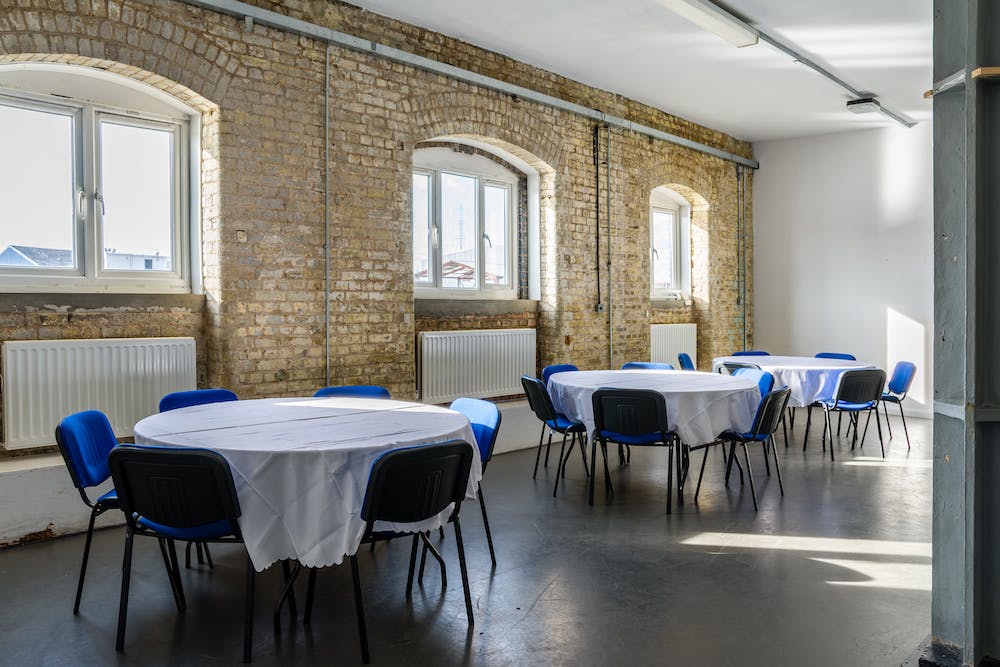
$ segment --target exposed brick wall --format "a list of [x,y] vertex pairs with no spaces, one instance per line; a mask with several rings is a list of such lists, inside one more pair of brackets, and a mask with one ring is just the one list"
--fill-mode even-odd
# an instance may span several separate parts
[[[602,202],[610,195],[611,246],[606,219],[596,224],[591,122],[580,117],[361,53],[330,46],[329,79],[325,79],[326,46],[317,42],[169,0],[0,0],[0,60],[56,60],[109,69],[161,88],[194,106],[202,116],[202,253],[205,309],[168,326],[146,308],[130,308],[114,315],[115,325],[86,324],[101,335],[161,335],[164,330],[197,331],[204,384],[230,386],[243,397],[306,394],[327,383],[325,349],[329,335],[330,383],[378,383],[400,398],[415,395],[414,333],[417,329],[411,273],[410,178],[413,149],[419,142],[472,138],[497,146],[528,162],[541,173],[541,299],[537,313],[420,320],[419,327],[537,326],[540,365],[568,360],[586,369],[609,366],[609,315],[614,353],[610,366],[648,355],[649,323],[682,316],[650,307],[648,267],[648,196],[658,184],[697,194],[709,207],[693,220],[701,250],[693,263],[694,302],[686,316],[701,326],[701,358],[732,350],[742,332],[735,288],[736,168],[723,160],[622,130],[611,130],[610,182],[602,172]],[[339,3],[295,0],[258,5],[509,81],[749,157],[751,146],[721,133],[459,41]],[[58,320],[46,327],[0,312],[0,337],[80,337],[82,321]],[[609,308],[595,312],[597,284],[594,242],[601,235],[601,289]],[[325,199],[329,199],[330,247],[325,255]],[[324,147],[324,111],[330,108],[329,143]],[[329,192],[325,191],[325,148],[329,149]],[[615,284],[607,283],[609,250]],[[329,260],[329,291],[323,293]]]

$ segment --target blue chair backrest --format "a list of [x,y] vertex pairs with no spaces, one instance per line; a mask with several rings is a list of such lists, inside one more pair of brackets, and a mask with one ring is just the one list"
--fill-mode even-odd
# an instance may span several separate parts
[[849,360],[853,361],[857,358],[853,355],[848,353],[826,352],[820,352],[815,355],[815,358],[825,358],[832,359]]
[[731,356],[770,356],[769,352],[761,350],[746,350],[742,351],[733,352]]
[[680,366],[682,370],[696,370],[692,360],[689,354],[682,352],[678,354],[678,359]]
[[733,371],[732,375],[752,379],[757,382],[760,393],[762,397],[770,393],[774,383],[774,379],[771,373],[759,369],[747,368],[738,368]]
[[107,459],[109,453],[118,443],[109,421],[101,411],[89,410],[70,415],[59,422],[55,432],[56,440],[75,486],[79,489],[95,486],[107,480],[110,475]]
[[625,362],[621,368],[622,370],[633,369],[670,370],[674,370],[674,367],[670,363],[654,362]]
[[450,408],[465,415],[470,421],[484,468],[491,458],[501,420],[501,414],[496,405],[488,401],[472,398],[459,398],[451,403]]
[[230,390],[221,388],[213,388],[169,393],[161,398],[159,405],[159,411],[164,412],[185,407],[238,400],[238,396]]
[[332,386],[319,389],[315,392],[314,397],[331,397],[338,396],[342,397],[373,398],[387,399],[391,398],[390,393],[387,389],[381,386],[373,385],[344,385],[342,386]]
[[890,392],[901,395],[907,393],[915,376],[916,366],[911,362],[905,361],[901,361],[896,364],[892,375],[888,384],[888,388]]
[[550,376],[556,373],[570,371],[578,371],[579,369],[575,365],[569,364],[553,364],[542,369],[542,382],[547,385]]

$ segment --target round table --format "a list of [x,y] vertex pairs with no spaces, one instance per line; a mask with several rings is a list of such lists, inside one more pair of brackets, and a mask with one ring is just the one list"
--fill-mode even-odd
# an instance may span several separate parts
[[572,371],[553,374],[549,379],[548,388],[555,408],[571,419],[585,423],[588,434],[594,431],[592,396],[595,390],[602,387],[625,389],[648,389],[660,392],[665,398],[669,426],[685,444],[695,446],[715,441],[718,435],[725,430],[747,431],[751,428],[761,396],[755,381],[746,378],[692,371],[646,370],[609,370],[605,371]]
[[840,376],[845,370],[866,369],[876,368],[873,364],[850,360],[795,356],[759,355],[761,356],[726,356],[713,359],[713,370],[728,362],[753,364],[774,375],[774,388],[788,386],[791,390],[788,407],[807,407],[817,400],[832,397]]
[[[135,424],[136,444],[209,448],[222,454],[230,464],[242,512],[239,522],[254,567],[260,572],[278,560],[294,559],[311,568],[337,564],[358,549],[365,525],[360,514],[371,466],[376,457],[390,449],[462,439],[475,449],[474,435],[467,418],[458,412],[434,406],[385,399],[332,397],[243,400],[194,406],[152,415]],[[466,496],[473,500],[482,475],[480,457],[475,451]],[[449,509],[437,517],[416,526],[428,530],[443,524],[451,513]],[[389,523],[379,529],[396,529]]]

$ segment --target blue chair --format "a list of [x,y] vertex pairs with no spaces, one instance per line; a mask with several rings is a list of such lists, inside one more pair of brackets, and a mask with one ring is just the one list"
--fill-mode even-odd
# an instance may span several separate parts
[[314,393],[314,397],[345,397],[368,398],[391,399],[390,392],[385,387],[374,385],[344,385],[342,386],[331,386],[319,389]]
[[727,486],[732,465],[735,460],[735,447],[737,443],[742,444],[755,512],[758,508],[752,472],[747,445],[756,442],[762,443],[766,460],[768,447],[770,447],[779,484],[779,488],[783,497],[783,488],[773,435],[777,428],[788,402],[791,390],[787,387],[765,394],[759,404],[751,430],[743,434],[730,430],[721,434],[716,442],[692,448],[705,450],[694,497],[696,503],[699,494],[708,454],[708,448],[715,445],[729,443],[730,449],[727,458],[725,481]]
[[770,393],[774,383],[774,377],[770,372],[764,371],[759,368],[740,367],[733,370],[731,375],[741,377],[745,377],[749,379],[753,379],[758,385],[759,390],[762,397]]
[[662,370],[674,370],[674,367],[670,363],[652,362],[625,362],[621,368],[622,370],[635,369]]
[[[216,452],[202,449],[122,445],[116,448],[108,455],[108,463],[126,520],[126,537],[116,642],[116,651],[123,651],[128,604],[134,537],[146,536],[158,539],[165,559],[164,542],[176,539],[201,542],[242,543],[243,539],[237,520],[241,512],[229,464]],[[246,562],[243,663],[251,662],[253,617],[254,567],[247,553]],[[180,595],[181,610],[186,606],[179,583],[179,571],[174,557],[170,574],[176,595]]]
[[[523,375],[521,381],[531,409],[539,420],[552,431],[563,435],[562,446],[557,469],[553,497],[557,492],[560,476],[565,474],[565,465],[574,446],[578,443],[586,472],[589,476],[592,472],[587,470],[586,458],[584,450],[586,438],[586,426],[580,422],[574,422],[564,415],[555,411],[553,404],[543,381],[528,375]],[[544,433],[544,429],[538,447],[533,478],[535,479],[541,451]],[[566,450],[566,442],[567,436],[572,436],[568,452]],[[548,446],[551,447],[551,433]],[[548,458],[548,449],[545,457]]]
[[856,357],[853,355],[848,353],[826,352],[821,352],[814,355],[815,358],[822,358],[835,359],[855,361]]
[[[159,413],[181,408],[215,403],[237,401],[238,397],[234,392],[223,388],[210,388],[208,389],[192,390],[169,393],[162,397],[159,404]],[[202,564],[207,559],[209,567],[215,569],[208,546],[199,542],[188,542],[185,552],[185,566],[190,569],[192,544],[196,547],[197,563]]]
[[198,405],[239,400],[238,396],[230,390],[221,388],[183,391],[170,393],[162,397],[159,404],[159,412],[164,412],[176,409]]
[[689,354],[682,352],[678,354],[678,359],[681,370],[697,370]]
[[889,422],[886,404],[891,402],[898,405],[909,451],[910,442],[902,406],[902,402],[906,397],[915,376],[916,366],[912,362],[900,361],[896,365],[888,384],[887,390],[882,395],[880,399],[885,415],[890,437],[892,437],[891,426]]
[[[473,454],[470,445],[462,441],[402,448],[388,451],[373,461],[360,515],[366,523],[360,544],[389,540],[413,533],[407,584],[407,598],[411,593],[418,545],[423,542],[439,560],[440,555],[419,528],[403,533],[375,531],[375,523],[379,521],[407,524],[421,522],[436,516],[452,505],[452,510],[448,520],[454,527],[468,623],[471,631],[474,620],[459,513],[466,493]],[[356,612],[363,663],[368,664],[370,659],[366,625],[357,556],[356,552],[350,556]],[[310,622],[316,570],[312,569],[310,574],[304,622]],[[442,590],[447,589],[442,565]]]
[[572,364],[556,364],[547,366],[542,369],[542,381],[547,386],[550,376],[556,373],[572,371],[579,371],[578,367]]
[[770,353],[762,350],[746,350],[742,351],[733,352],[731,356],[770,356]]
[[[885,455],[879,414],[877,408],[881,399],[886,379],[885,371],[880,369],[870,369],[868,370],[849,370],[842,373],[838,381],[834,397],[814,402],[812,406],[823,408],[825,420],[822,441],[824,452],[826,445],[826,433],[830,432],[830,458],[834,461],[832,423],[830,417],[830,412],[846,412],[849,416],[854,430],[851,450],[856,447],[858,431],[858,420],[861,412],[867,412],[865,434],[873,411],[876,419],[883,459]],[[860,442],[863,448],[864,433]]]
[[[596,470],[596,450],[599,441],[604,461],[606,491],[613,493],[607,462],[607,442],[630,446],[662,446],[668,448],[668,467],[666,512],[670,515],[672,494],[675,445],[679,445],[679,439],[668,427],[665,398],[661,393],[653,390],[601,388],[593,393],[592,398],[595,426],[595,437],[592,441],[591,454],[591,475],[588,502],[593,505]],[[676,457],[678,484],[678,503],[683,504],[682,485],[681,456],[679,450]]]
[[[578,371],[578,367],[572,364],[554,364],[544,367],[542,370],[541,376],[543,384],[547,387],[549,379],[555,373],[563,372]],[[548,442],[546,449],[546,455],[543,466],[547,468],[551,446],[552,435],[550,431]],[[545,422],[543,421],[541,429],[540,440],[544,437],[547,427]],[[537,459],[536,461],[535,473],[537,473]],[[536,477],[533,474],[533,479]]]
[[60,421],[55,430],[56,441],[72,480],[83,501],[91,510],[73,611],[78,614],[96,518],[107,511],[121,508],[114,488],[92,501],[85,490],[101,484],[111,476],[107,461],[108,455],[118,443],[108,419],[101,411],[89,410],[71,415]]
[[[465,415],[470,421],[480,455],[483,475],[491,459],[501,421],[501,413],[495,404],[485,400],[470,398],[458,398],[450,404],[450,409],[457,411]],[[480,481],[478,488],[478,496],[491,558],[492,566],[496,568],[496,561],[494,549],[485,502]]]

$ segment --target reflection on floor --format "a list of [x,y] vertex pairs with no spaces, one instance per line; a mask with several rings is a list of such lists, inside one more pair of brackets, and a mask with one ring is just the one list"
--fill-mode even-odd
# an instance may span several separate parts
[[[611,468],[614,496],[603,495],[600,472],[594,508],[586,504],[586,480],[579,457],[571,458],[557,498],[552,497],[554,461],[532,481],[533,450],[496,457],[484,481],[499,565],[492,572],[476,502],[462,507],[476,619],[469,633],[452,534],[440,544],[450,570],[445,593],[433,566],[410,602],[404,596],[409,543],[388,544],[360,555],[373,664],[390,665],[806,665],[900,665],[927,636],[930,623],[931,422],[908,420],[913,448],[908,454],[901,427],[882,461],[872,432],[864,450],[850,451],[849,439],[838,442],[836,463],[820,453],[819,433],[811,434],[808,452],[801,449],[801,425],[795,431],[799,445],[778,445],[786,496],[780,497],[776,478],[766,476],[761,451],[751,451],[761,511],[754,513],[748,489],[735,480],[723,486],[721,456],[711,451],[698,505],[689,501],[665,516],[666,450],[633,448],[631,466]],[[112,528],[96,535],[80,616],[70,613],[83,538],[73,537],[0,551],[0,578],[5,603],[0,610],[0,663],[15,665],[170,665],[237,664],[241,652],[243,560],[235,547],[214,547],[216,570],[183,570],[189,609],[177,615],[153,540],[137,540],[126,650],[120,661],[113,648],[124,531]],[[286,622],[281,637],[274,637],[270,613],[280,582],[276,567],[258,578],[254,665],[360,665],[349,568],[343,565],[321,571],[312,628]]]

